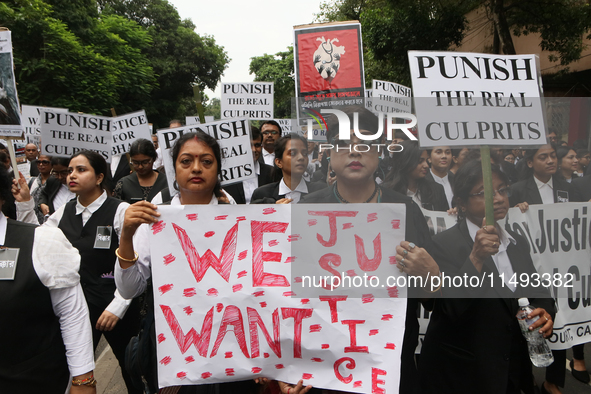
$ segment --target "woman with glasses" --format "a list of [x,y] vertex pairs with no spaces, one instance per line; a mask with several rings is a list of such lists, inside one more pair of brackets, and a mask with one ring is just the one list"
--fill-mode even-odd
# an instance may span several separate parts
[[30,190],[31,195],[35,202],[35,213],[37,216],[39,222],[43,224],[43,217],[44,215],[41,211],[39,207],[39,201],[41,192],[43,191],[46,185],[47,180],[50,179],[52,168],[51,161],[51,157],[46,155],[40,155],[35,162],[38,170],[38,175],[30,180],[28,185]]
[[[454,201],[458,211],[458,223],[453,227],[434,236],[430,252],[446,277],[487,278],[493,274],[497,282],[485,282],[482,287],[444,287],[440,298],[435,299],[429,325],[423,342],[419,364],[419,370],[422,393],[511,393],[516,394],[533,392],[533,375],[526,342],[515,317],[518,309],[518,298],[527,297],[536,308],[531,315],[540,317],[529,329],[539,331],[547,338],[552,334],[554,309],[554,302],[545,288],[528,287],[515,287],[509,280],[513,274],[525,273],[531,275],[537,272],[530,257],[528,243],[524,238],[498,224],[485,225],[485,204],[482,166],[480,160],[473,160],[463,165],[456,173],[454,187]],[[507,175],[496,165],[492,165],[493,202],[495,223],[504,219],[509,208],[509,191]],[[500,272],[505,274],[505,283],[501,284]]]
[[[45,187],[41,192],[39,196],[39,202],[38,206],[43,216],[51,215],[67,202],[75,197],[75,194],[70,191],[67,185],[68,167],[70,159],[61,157],[52,157],[51,162],[52,167],[51,174],[52,175],[47,181]],[[43,223],[42,219],[39,223]]]
[[135,171],[131,174],[124,177],[118,182],[114,190],[114,197],[131,204],[142,200],[151,201],[158,192],[167,187],[167,180],[164,172],[160,173],[153,169],[153,164],[157,157],[155,148],[152,142],[146,139],[138,139],[131,144],[130,151],[130,164]]

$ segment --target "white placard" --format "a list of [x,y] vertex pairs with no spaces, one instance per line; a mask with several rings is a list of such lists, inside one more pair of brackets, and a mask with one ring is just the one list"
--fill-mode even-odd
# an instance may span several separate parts
[[272,119],[275,121],[279,124],[281,128],[281,131],[282,137],[291,133],[293,128],[293,124],[297,122],[295,119]]
[[483,145],[508,145],[529,146],[542,145],[546,143],[544,114],[541,99],[541,78],[538,55],[502,55],[454,52],[409,51],[409,58],[418,127],[419,139],[421,147]]
[[[244,380],[262,376],[292,383],[301,380],[316,387],[363,393],[379,392],[398,393],[400,361],[406,316],[406,299],[390,298],[348,298],[339,296],[322,298],[296,298],[291,289],[290,271],[293,259],[290,244],[299,241],[291,229],[292,205],[266,206],[258,205],[240,206],[220,205],[213,209],[207,205],[161,206],[161,220],[151,227],[150,237],[155,306],[159,383],[160,387]],[[380,209],[364,204],[367,211],[360,212],[358,220],[352,219],[360,229],[368,214]],[[393,252],[395,245],[391,241],[383,245],[384,253]],[[354,254],[355,242],[350,242],[345,254]],[[338,211],[342,206],[323,205],[323,209]]]
[[175,178],[175,173],[171,153],[176,140],[184,134],[200,130],[214,137],[219,142],[222,156],[222,177],[221,182],[222,186],[243,181],[257,176],[254,170],[254,162],[250,142],[250,124],[246,118],[238,119],[224,120],[203,124],[186,126],[170,129],[158,129],[158,137],[159,145],[162,150],[163,162],[166,173],[170,191],[172,196],[177,193],[173,185]]
[[136,140],[142,138],[151,141],[151,135],[150,128],[145,111],[141,110],[136,112],[123,115],[112,118],[112,149],[111,154],[114,156],[129,153],[131,144]]
[[0,32],[0,136],[22,138],[23,132],[19,108],[19,103],[15,80],[12,49],[11,32],[7,30]]
[[374,113],[395,113],[399,112],[404,113],[411,113],[412,105],[412,93],[411,89],[405,86],[390,82],[378,80],[373,80],[372,88],[373,100],[372,98]]
[[221,119],[246,117],[253,120],[268,120],[273,119],[273,106],[274,82],[246,82],[244,83],[222,83],[221,108]]
[[82,114],[69,112],[57,112],[43,111],[41,118],[41,136],[43,143],[41,147],[42,154],[60,157],[70,157],[77,152],[81,150],[88,150],[95,151],[102,155],[108,163],[111,158],[112,134],[112,118],[102,116]]
[[[201,124],[199,116],[186,116],[186,125]],[[214,121],[214,116],[205,116],[205,123],[209,123]]]
[[40,147],[41,138],[41,125],[40,120],[42,111],[57,112],[68,112],[68,109],[64,108],[50,107],[44,107],[27,105],[23,104],[21,108],[22,122],[27,143],[33,143]]

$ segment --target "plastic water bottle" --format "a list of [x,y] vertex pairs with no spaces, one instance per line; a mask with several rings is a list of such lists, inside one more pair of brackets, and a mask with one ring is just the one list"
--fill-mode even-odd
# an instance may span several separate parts
[[548,344],[539,331],[539,328],[534,330],[529,330],[529,327],[540,318],[536,316],[531,319],[526,318],[534,309],[529,304],[529,300],[526,298],[520,298],[518,301],[520,309],[517,314],[517,318],[523,335],[527,341],[529,354],[532,364],[537,367],[546,367],[553,363],[554,359]]

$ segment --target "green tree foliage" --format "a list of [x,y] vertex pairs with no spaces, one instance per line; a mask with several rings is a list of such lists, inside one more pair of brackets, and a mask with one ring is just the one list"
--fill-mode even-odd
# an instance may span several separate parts
[[338,0],[324,3],[317,17],[319,21],[359,20],[361,22],[364,48],[364,61],[366,81],[369,86],[372,79],[381,79],[406,84],[410,84],[410,76],[407,53],[408,50],[446,50],[452,45],[457,45],[461,42],[466,25],[464,14],[467,10],[466,5],[471,2],[446,0],[421,1],[411,0]]
[[216,120],[220,119],[221,113],[221,102],[219,98],[215,97],[210,100],[207,101],[207,103],[204,103],[204,116],[213,116]]
[[[119,114],[146,108],[149,120],[159,127],[167,127],[169,119],[182,116],[191,99],[194,82],[203,87],[215,88],[229,60],[223,49],[209,36],[199,36],[190,20],[181,20],[176,9],[165,0],[144,0],[121,2],[97,2],[93,0],[9,0],[0,3],[0,24],[12,30],[17,83],[21,102],[28,104],[67,107],[74,111],[110,115],[110,108],[114,107]],[[137,11],[119,12],[114,5],[136,7]]]
[[583,38],[591,39],[591,7],[588,1],[568,0],[488,0],[481,3],[489,9],[490,20],[494,27],[497,45],[491,50],[496,53],[515,54],[515,50],[511,36],[511,32],[516,36],[539,33],[541,40],[540,45],[541,49],[554,52],[550,56],[550,60],[559,60],[562,65],[567,65],[581,58],[584,47]]
[[202,91],[207,87],[213,90],[219,81],[230,59],[222,47],[217,45],[213,37],[205,35],[201,36],[194,32],[195,26],[189,19],[182,20],[174,7],[165,0],[100,0],[99,4],[103,14],[115,14],[126,17],[144,27],[152,39],[152,45],[142,51],[150,61],[157,78],[157,85],[152,94],[152,103],[146,107],[150,120],[162,127],[167,127],[169,119],[182,117],[185,113],[195,110],[195,103],[192,99],[192,84],[198,83]]
[[274,55],[265,54],[261,56],[251,58],[251,62],[249,68],[249,73],[255,75],[254,81],[270,82],[274,82],[274,112],[275,118],[289,118],[291,114],[291,98],[295,96],[294,61],[293,47],[289,46],[287,51],[278,52]]

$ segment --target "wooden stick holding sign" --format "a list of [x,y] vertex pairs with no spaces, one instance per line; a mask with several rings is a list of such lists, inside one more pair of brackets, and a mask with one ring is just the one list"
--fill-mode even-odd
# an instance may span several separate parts
[[495,225],[493,201],[494,199],[494,194],[492,182],[492,174],[490,154],[490,148],[488,145],[480,146],[482,167],[483,179],[483,183],[485,195],[485,213],[486,225]]

